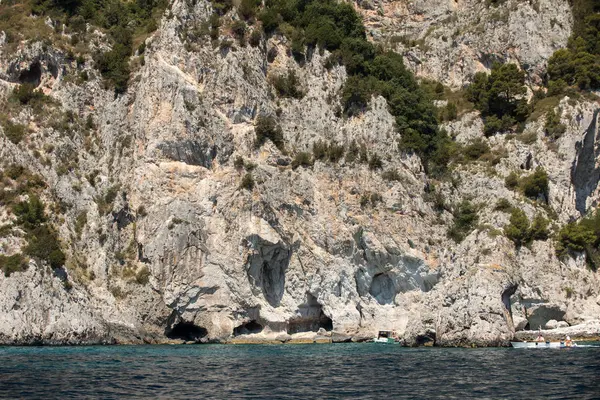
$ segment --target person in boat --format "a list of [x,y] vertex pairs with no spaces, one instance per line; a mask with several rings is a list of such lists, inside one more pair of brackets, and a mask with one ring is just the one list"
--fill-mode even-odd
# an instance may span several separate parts
[[570,336],[567,335],[566,337],[565,344],[567,347],[571,347],[572,345],[572,341],[570,337]]
[[540,332],[535,340],[537,342],[545,342],[545,340],[541,333],[542,332]]

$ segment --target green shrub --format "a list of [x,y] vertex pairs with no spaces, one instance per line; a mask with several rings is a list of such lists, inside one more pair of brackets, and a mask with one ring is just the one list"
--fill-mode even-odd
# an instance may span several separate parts
[[360,148],[359,147],[355,140],[353,139],[349,146],[347,151],[345,155],[345,162],[349,164],[353,163],[359,159]]
[[245,22],[237,20],[238,21],[234,21],[231,27],[231,30],[235,37],[239,39],[240,40],[245,37],[247,27]]
[[548,225],[549,227],[549,221],[540,214],[536,214],[531,224],[525,213],[521,209],[513,208],[511,214],[509,225],[504,228],[504,232],[507,238],[513,241],[517,247],[528,244],[534,240],[547,240],[549,236]]
[[237,156],[234,161],[234,168],[239,169],[240,169],[244,168],[244,164],[245,164],[244,160],[242,156]]
[[116,93],[122,93],[126,91],[130,73],[129,64],[129,58],[131,54],[131,49],[125,45],[117,42],[110,51],[98,54],[96,54],[95,59],[96,66],[109,85],[113,86]]
[[381,158],[377,153],[373,153],[369,159],[368,166],[369,164],[369,169],[373,170],[382,169],[383,165],[383,163]]
[[467,235],[474,229],[479,219],[476,207],[471,203],[469,201],[465,200],[456,207],[454,211],[454,220],[453,224],[448,231],[448,236],[456,242],[458,243],[462,242]]
[[44,205],[40,199],[37,196],[31,195],[28,201],[18,203],[13,206],[13,211],[17,218],[17,223],[23,226],[27,229],[31,229],[40,225],[46,222],[46,218],[44,209]]
[[233,1],[231,0],[211,0],[211,2],[213,6],[214,11],[219,15],[225,15],[228,11],[232,9],[233,5]]
[[433,184],[428,184],[425,188],[423,199],[425,202],[432,203],[434,210],[441,212],[445,210],[450,211],[449,207],[446,203],[446,200],[441,190],[440,190]]
[[248,173],[244,175],[240,184],[240,188],[252,191],[255,185],[255,182],[251,173]]
[[24,258],[22,254],[16,254],[10,256],[0,255],[0,268],[4,273],[5,277],[9,277],[12,273],[17,272],[21,272],[25,271],[28,267],[28,261]]
[[555,52],[548,62],[548,75],[551,82],[563,81],[569,85],[576,85],[581,89],[600,89],[600,3],[595,0],[576,0],[571,2],[574,21],[572,33],[566,49],[561,49]]
[[26,238],[28,242],[24,249],[25,253],[30,256],[39,258],[49,263],[52,268],[59,268],[64,265],[66,258],[65,254],[62,252],[57,233],[52,229],[46,225],[42,225],[29,230],[26,235]]
[[138,272],[136,273],[135,278],[136,282],[141,285],[145,285],[149,283],[149,279],[151,275],[151,273],[148,267],[146,266],[142,266]]
[[549,97],[554,96],[558,96],[562,95],[567,87],[567,83],[563,80],[562,79],[558,79],[556,80],[552,80],[548,82],[548,87],[547,96]]
[[319,141],[314,142],[312,146],[312,150],[313,154],[315,160],[323,160],[327,157],[328,149],[328,144],[321,140],[317,140]]
[[509,225],[504,228],[504,232],[507,238],[513,241],[518,248],[529,240],[529,236],[530,222],[526,215],[522,210],[518,208],[514,208],[511,214]]
[[545,170],[541,167],[537,167],[533,174],[525,177],[521,180],[521,186],[523,191],[526,196],[534,200],[542,198],[544,202],[548,202],[549,189],[548,182],[548,176]]
[[345,148],[343,145],[338,145],[337,143],[333,142],[328,145],[327,153],[329,161],[333,163],[337,163],[344,156]]
[[525,79],[525,72],[520,70],[515,64],[494,64],[489,76],[482,72],[475,74],[473,81],[467,90],[467,97],[481,113],[485,120],[484,133],[489,136],[497,132],[507,131],[517,122],[524,122],[531,112],[526,100],[522,96],[526,94]]
[[548,228],[549,224],[548,220],[540,214],[536,214],[531,224],[530,237],[533,240],[547,240],[549,236]]
[[512,206],[510,202],[510,201],[505,198],[500,198],[497,202],[494,208],[496,211],[508,212],[512,210]]
[[486,141],[480,138],[474,140],[468,145],[463,148],[463,154],[465,158],[469,160],[474,161],[479,159],[486,154],[489,154],[491,150],[489,146]]
[[114,202],[118,194],[120,188],[119,185],[114,185],[109,187],[105,194],[97,200],[99,214],[103,215],[108,214],[112,210]]
[[296,154],[294,159],[291,164],[293,169],[295,169],[301,166],[307,168],[307,167],[311,167],[313,165],[313,161],[310,153],[304,152],[300,152]]
[[25,105],[32,105],[39,102],[40,103],[45,102],[47,97],[38,89],[36,89],[34,84],[28,83],[23,83],[15,88],[12,93],[11,97],[17,100],[20,104]]
[[382,178],[385,180],[390,181],[401,181],[402,177],[396,168],[393,168],[386,171],[382,174]]
[[216,14],[212,14],[209,20],[210,28],[210,38],[214,41],[218,40],[220,35],[219,30],[220,28],[222,23],[221,19],[218,14],[214,13]]
[[546,122],[544,128],[545,134],[554,140],[560,138],[566,131],[566,126],[560,122],[560,115],[556,114],[552,108],[546,115]]
[[5,136],[14,144],[19,144],[24,138],[26,134],[26,128],[24,125],[16,124],[12,123],[10,120],[6,119],[3,123],[3,127]]
[[513,171],[511,171],[507,177],[505,179],[505,185],[508,189],[513,190],[515,190],[519,185],[519,177],[517,173]]
[[248,20],[252,20],[254,19],[261,4],[261,0],[241,0],[240,4],[238,8],[238,13],[243,19]]
[[251,34],[250,37],[249,42],[252,47],[257,47],[260,43],[262,38],[262,34],[260,30],[256,29],[254,29]]
[[276,75],[271,77],[270,81],[280,97],[301,99],[304,95],[303,91],[300,88],[300,83],[294,71],[290,69],[286,75]]
[[558,257],[564,256],[571,252],[585,252],[587,261],[590,267],[595,271],[600,265],[600,256],[599,252],[600,244],[600,210],[596,209],[594,213],[584,218],[577,222],[571,222],[567,224],[559,231],[556,249]]
[[78,238],[81,238],[81,235],[87,223],[87,212],[83,211],[76,217],[75,224],[75,232]]
[[366,192],[361,195],[360,201],[360,205],[362,209],[369,205],[372,207],[376,207],[379,203],[383,201],[383,197],[378,193],[372,192]]
[[458,109],[456,104],[452,102],[448,102],[447,104],[441,113],[441,115],[440,119],[447,121],[453,121],[457,119],[458,115]]
[[283,136],[283,132],[281,128],[276,122],[274,118],[270,116],[259,116],[256,123],[255,130],[256,137],[255,146],[258,147],[262,146],[266,140],[270,140],[282,153],[285,153],[285,149]]

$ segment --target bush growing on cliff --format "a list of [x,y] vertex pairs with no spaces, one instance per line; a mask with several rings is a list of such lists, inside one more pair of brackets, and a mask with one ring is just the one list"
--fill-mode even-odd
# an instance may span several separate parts
[[576,222],[571,222],[567,224],[559,231],[557,243],[556,247],[557,255],[561,257],[573,252],[585,252],[588,263],[591,268],[595,271],[600,265],[600,209],[596,209],[594,213]]
[[7,119],[3,121],[2,120],[2,124],[5,136],[14,144],[18,144],[25,138],[26,132],[26,127],[23,125],[13,123]]
[[20,254],[16,254],[10,256],[0,255],[0,268],[4,273],[5,277],[9,277],[12,273],[25,271],[28,267],[27,260]]
[[514,242],[517,247],[521,247],[523,245],[527,245],[534,240],[547,240],[549,235],[548,229],[549,221],[540,214],[536,214],[532,223],[521,209],[515,207],[512,210],[509,224],[504,228],[504,232],[507,238]]
[[548,176],[545,170],[541,167],[537,167],[533,174],[530,175],[523,178],[520,183],[524,194],[531,199],[536,200],[541,198],[543,202],[548,202],[549,189],[548,182]]
[[519,177],[516,172],[512,171],[511,171],[507,177],[505,179],[505,186],[509,189],[513,190],[517,188],[519,184]]
[[49,263],[52,268],[59,268],[65,264],[66,257],[61,248],[57,233],[52,229],[46,225],[42,225],[33,229],[28,232],[26,237],[28,242],[24,249],[25,253],[33,257],[37,257]]
[[573,30],[566,49],[557,50],[548,61],[548,69],[549,87],[554,86],[561,81],[568,85],[574,85],[583,90],[600,88],[600,3],[596,0],[574,0],[572,4],[574,23]]
[[545,134],[554,140],[558,139],[564,134],[566,130],[566,126],[560,122],[560,115],[556,114],[552,108],[546,115],[546,122],[544,128]]
[[131,37],[135,33],[136,37],[142,39],[157,28],[157,22],[167,4],[167,0],[137,0],[133,1],[113,0],[32,0],[32,13],[36,15],[48,15],[56,19],[62,17],[56,13],[64,13],[63,17],[69,29],[74,32],[84,32],[86,22],[106,30],[112,43],[112,48],[109,52],[95,54],[94,58],[97,67],[109,86],[114,88],[117,94],[126,91],[129,75],[129,61],[132,51],[132,42]]
[[266,140],[270,140],[282,153],[285,153],[285,149],[283,136],[283,132],[281,128],[277,123],[273,117],[269,116],[259,116],[256,123],[255,130],[256,138],[255,145],[257,148],[263,145]]
[[383,162],[381,158],[377,153],[373,153],[369,159],[369,169],[374,170],[382,169],[383,165]]
[[27,244],[23,249],[24,253],[30,256],[38,258],[49,263],[52,268],[58,268],[64,265],[66,258],[61,248],[57,233],[48,224],[44,209],[44,205],[40,199],[35,195],[31,195],[29,200],[13,205],[13,211],[17,217],[17,222],[26,232],[25,237]]
[[29,200],[18,203],[13,206],[13,211],[17,218],[17,223],[27,229],[32,229],[47,221],[46,220],[44,206],[41,200],[36,196],[31,196]]
[[530,109],[524,96],[526,92],[525,81],[525,72],[520,70],[515,64],[494,64],[490,75],[483,72],[475,74],[473,81],[467,90],[467,97],[481,113],[485,122],[484,131],[487,136],[493,135],[497,132],[503,132],[509,130],[516,122],[524,122],[530,113]]
[[456,242],[458,243],[462,242],[465,238],[475,227],[479,219],[476,207],[470,202],[464,199],[455,209],[453,213],[454,215],[454,222],[448,231],[448,236]]
[[444,170],[449,160],[445,147],[450,143],[446,133],[438,128],[437,112],[430,99],[409,70],[405,67],[401,56],[394,52],[382,50],[368,41],[361,18],[350,4],[333,0],[308,0],[299,2],[287,0],[268,0],[259,15],[264,31],[268,34],[278,30],[291,38],[293,53],[302,53],[304,46],[329,50],[332,54],[328,61],[329,66],[336,64],[344,65],[349,75],[342,91],[341,98],[344,114],[349,117],[359,114],[366,110],[372,96],[382,95],[387,101],[389,110],[395,118],[398,132],[400,136],[400,151],[416,152],[422,159],[428,171],[435,172]]
[[533,200],[540,200],[547,203],[549,198],[549,180],[546,171],[541,167],[537,167],[533,173],[520,179],[516,172],[512,171],[505,179],[505,186],[512,190],[520,189],[525,196]]
[[305,95],[301,89],[299,80],[297,76],[293,70],[289,70],[287,74],[277,75],[272,76],[270,80],[277,93],[280,97],[301,99]]
[[518,208],[513,208],[511,215],[509,225],[504,228],[504,232],[507,238],[513,241],[517,247],[519,247],[527,242],[529,234],[530,222],[527,216],[522,210]]
[[297,153],[294,159],[291,164],[293,169],[296,169],[301,166],[307,168],[307,167],[311,167],[313,165],[313,161],[310,153],[306,152],[301,152]]
[[242,179],[242,180],[240,184],[240,188],[252,191],[255,185],[255,182],[253,177],[251,173],[246,173]]

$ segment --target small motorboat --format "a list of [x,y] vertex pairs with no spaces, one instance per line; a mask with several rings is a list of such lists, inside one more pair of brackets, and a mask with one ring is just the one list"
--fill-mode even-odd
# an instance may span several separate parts
[[525,341],[523,342],[510,342],[513,348],[564,348],[577,347],[577,344],[575,342],[557,341],[559,342],[544,341],[546,342],[533,341],[531,342]]
[[374,343],[378,343],[391,344],[398,342],[395,333],[392,331],[379,331],[378,336],[372,340]]

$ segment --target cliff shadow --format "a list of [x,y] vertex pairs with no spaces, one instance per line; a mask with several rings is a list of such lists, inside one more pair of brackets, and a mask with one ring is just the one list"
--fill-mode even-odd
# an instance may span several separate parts
[[591,124],[587,130],[583,141],[577,143],[577,156],[573,164],[571,176],[571,180],[574,187],[576,198],[576,209],[581,215],[585,215],[587,206],[587,200],[592,193],[597,189],[600,178],[600,167],[598,167],[596,161],[600,156],[600,131],[598,122],[600,109],[595,111]]
[[255,295],[262,293],[271,306],[278,307],[284,294],[285,284],[285,276],[291,257],[292,251],[285,243],[279,242],[274,244],[267,241],[257,235],[252,235],[246,239],[251,250],[246,262],[246,269],[249,282]]

